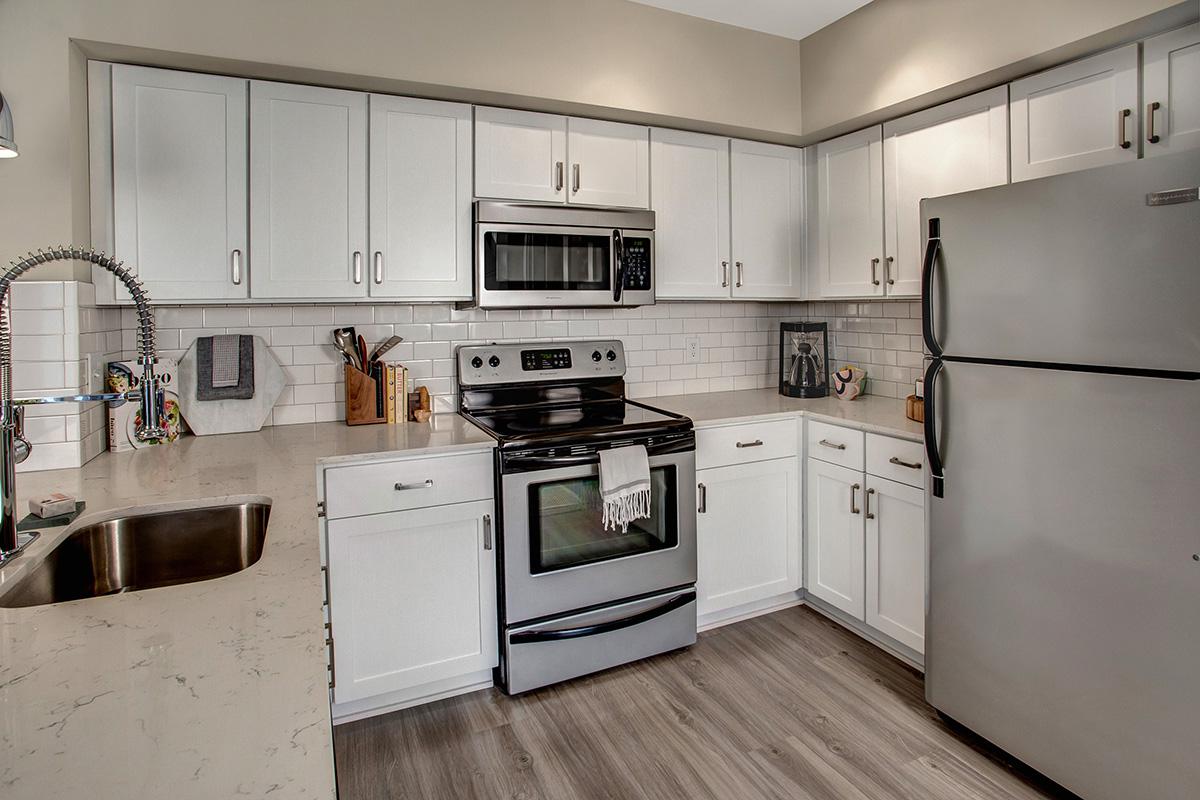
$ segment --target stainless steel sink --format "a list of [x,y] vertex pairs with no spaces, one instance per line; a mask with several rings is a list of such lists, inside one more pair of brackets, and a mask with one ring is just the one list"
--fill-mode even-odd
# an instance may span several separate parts
[[29,575],[0,598],[0,607],[26,607],[214,579],[240,571],[256,563],[262,555],[270,509],[270,503],[247,502],[174,511],[151,512],[118,517],[79,528],[61,541]]

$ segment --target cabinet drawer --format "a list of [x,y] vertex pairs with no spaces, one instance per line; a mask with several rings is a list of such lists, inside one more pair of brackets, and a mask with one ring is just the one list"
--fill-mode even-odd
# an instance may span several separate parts
[[864,432],[812,420],[807,420],[807,453],[809,457],[861,471],[864,467]]
[[866,471],[870,474],[923,489],[924,481],[924,453],[922,443],[898,439],[891,437],[867,433],[866,438]]
[[798,449],[796,420],[784,419],[696,430],[697,453],[696,460],[697,469],[766,460],[797,455]]
[[466,455],[411,459],[334,468],[326,470],[326,514],[331,519],[381,513],[486,499],[493,497],[493,469],[491,452]]

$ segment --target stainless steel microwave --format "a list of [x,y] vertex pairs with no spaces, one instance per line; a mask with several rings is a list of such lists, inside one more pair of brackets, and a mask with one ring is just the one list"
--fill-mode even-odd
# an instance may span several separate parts
[[654,212],[647,210],[585,207],[478,200],[474,208],[476,305],[485,308],[615,307],[654,304]]

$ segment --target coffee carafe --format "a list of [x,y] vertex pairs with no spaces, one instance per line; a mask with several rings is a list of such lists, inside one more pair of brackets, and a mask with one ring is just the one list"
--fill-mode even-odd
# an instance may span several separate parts
[[828,361],[827,323],[795,322],[782,322],[780,329],[780,371],[779,390],[782,395],[803,398],[817,398],[827,396],[829,390]]

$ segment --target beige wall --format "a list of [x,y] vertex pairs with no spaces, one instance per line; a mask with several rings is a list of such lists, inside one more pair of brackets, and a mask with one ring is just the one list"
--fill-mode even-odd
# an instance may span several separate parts
[[[32,246],[61,242],[87,233],[85,54],[173,66],[493,102],[647,121],[786,140],[800,134],[798,45],[795,41],[738,29],[618,0],[136,0],[0,0],[0,89],[12,103],[20,158],[0,163],[0,256],[5,262]],[[39,276],[56,275],[51,264]]]
[[[1177,0],[901,0],[876,0],[801,41],[802,114],[804,139],[819,139],[949,99],[1155,30],[1196,15],[1196,0],[1181,4]],[[1171,9],[1155,20],[1137,21],[1166,9]]]

